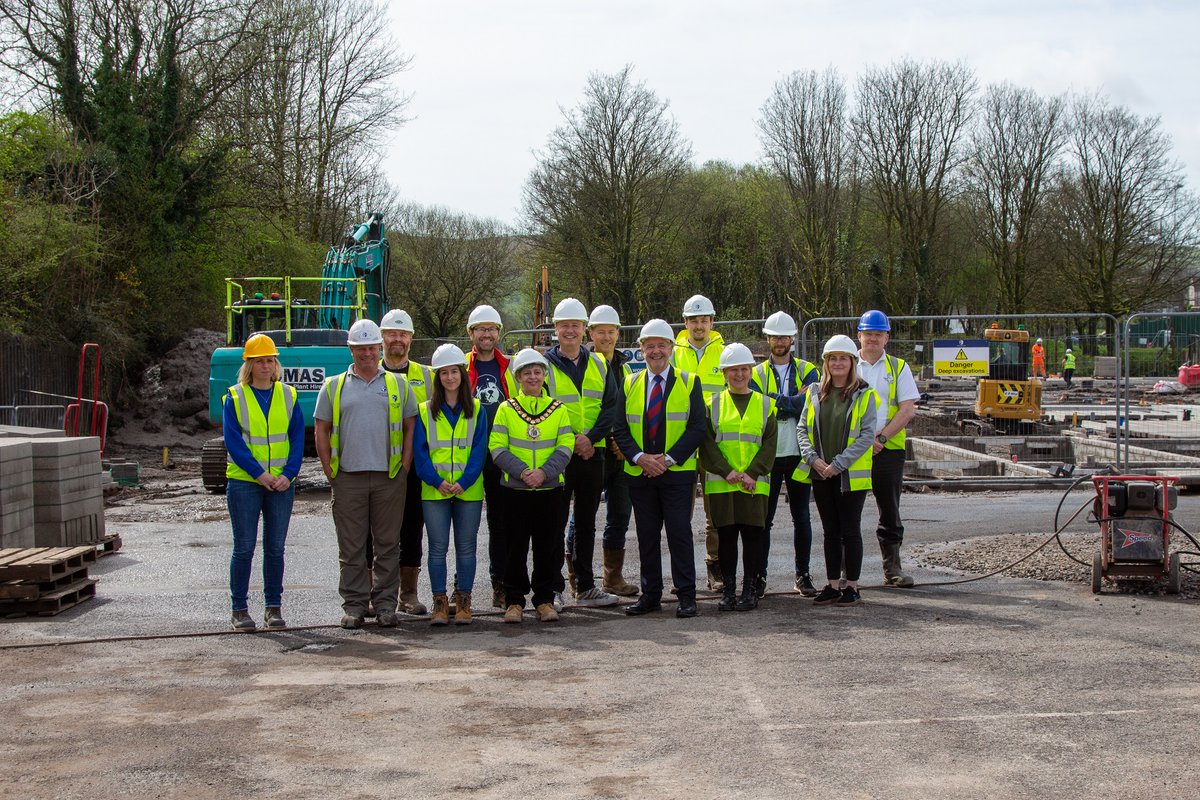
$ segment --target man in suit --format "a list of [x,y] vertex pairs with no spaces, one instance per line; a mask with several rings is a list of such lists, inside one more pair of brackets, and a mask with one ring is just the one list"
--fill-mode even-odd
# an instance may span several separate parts
[[706,418],[702,385],[696,376],[675,369],[669,364],[674,348],[674,334],[669,324],[659,318],[644,324],[639,340],[648,368],[624,379],[613,436],[624,457],[636,525],[641,567],[641,595],[637,603],[626,608],[626,614],[636,616],[659,610],[663,591],[661,534],[665,526],[673,579],[678,595],[677,618],[697,616],[695,560],[692,541],[691,512],[696,473],[696,451],[703,437]]

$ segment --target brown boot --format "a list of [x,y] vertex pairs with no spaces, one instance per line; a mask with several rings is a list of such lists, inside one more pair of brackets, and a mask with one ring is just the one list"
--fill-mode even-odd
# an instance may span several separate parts
[[604,549],[603,554],[604,559],[603,570],[603,587],[605,591],[620,596],[636,596],[639,592],[639,588],[626,582],[622,574],[625,555],[625,549]]
[[900,545],[894,542],[886,543],[881,541],[880,543],[885,583],[892,586],[903,588],[908,588],[914,585],[913,579],[902,571],[900,555]]
[[495,608],[506,608],[506,601],[503,583],[499,581],[492,581],[492,606]]
[[577,594],[576,585],[576,579],[573,558],[569,552],[564,554],[564,561],[566,566],[568,582],[572,595]]
[[417,599],[417,585],[420,567],[401,567],[401,581],[399,610],[409,614],[418,615],[423,615],[427,613],[427,608]]
[[456,609],[454,617],[454,621],[456,625],[461,625],[470,624],[472,621],[471,607],[472,597],[470,592],[459,592],[455,593],[455,605]]
[[447,594],[435,594],[433,597],[433,610],[431,616],[431,625],[440,626],[447,625],[449,620],[449,602]]

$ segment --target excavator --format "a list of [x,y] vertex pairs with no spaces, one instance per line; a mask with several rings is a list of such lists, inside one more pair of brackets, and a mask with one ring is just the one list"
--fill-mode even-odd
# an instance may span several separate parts
[[990,433],[996,430],[1016,434],[1022,425],[1036,425],[1043,416],[1041,400],[1042,382],[1029,376],[1030,352],[1030,333],[1020,327],[1016,329],[1002,329],[994,323],[983,332],[989,347],[989,375],[978,379],[975,407],[976,420],[971,424],[982,432]]
[[[344,371],[348,362],[347,331],[354,322],[365,317],[379,322],[388,307],[386,292],[390,257],[383,214],[376,211],[328,250],[320,277],[239,277],[226,279],[226,346],[214,350],[210,362],[209,389],[209,418],[220,423],[223,412],[223,399],[228,387],[235,383],[242,360],[242,346],[248,337],[261,332],[271,337],[278,348],[285,382],[295,387],[308,429],[306,450],[311,446],[316,397],[326,377]],[[226,491],[226,454],[223,437],[206,441],[202,453],[202,476],[204,487],[215,494]]]

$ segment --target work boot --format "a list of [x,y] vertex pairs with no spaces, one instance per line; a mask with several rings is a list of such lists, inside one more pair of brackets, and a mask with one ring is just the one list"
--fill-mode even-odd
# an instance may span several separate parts
[[376,616],[377,620],[377,625],[382,628],[393,628],[398,626],[399,619],[396,613],[390,610],[383,610],[378,612]]
[[256,624],[247,610],[232,611],[231,622],[231,626],[235,631],[252,632],[256,630]]
[[719,571],[719,564],[716,562],[706,562],[708,587],[710,591],[717,592],[722,592],[724,588],[724,582],[722,576]]
[[763,574],[757,575],[754,582],[754,586],[757,598],[761,599],[765,597],[767,586],[767,578],[764,572]]
[[472,597],[471,593],[458,591],[455,595],[455,607],[454,624],[459,625],[471,624],[472,620],[472,616],[471,609]]
[[567,551],[564,555],[564,560],[567,572],[567,579],[572,595],[577,593],[576,577],[575,572],[573,556]]
[[500,581],[492,580],[492,608],[506,608],[506,601],[503,583]]
[[626,582],[622,574],[625,556],[625,549],[604,549],[603,554],[604,558],[603,573],[603,587],[605,591],[618,596],[636,596],[639,592],[639,587]]
[[726,575],[723,578],[723,590],[722,597],[717,606],[718,611],[734,611],[736,607],[736,576]]
[[264,623],[267,628],[286,628],[287,624],[282,615],[280,607],[266,607],[264,617]]
[[401,581],[399,610],[412,615],[423,615],[427,613],[427,608],[417,598],[417,585],[420,567],[401,567]]
[[361,614],[345,613],[340,621],[340,627],[344,629],[358,629],[363,626],[364,618]]
[[541,622],[555,622],[559,621],[559,615],[551,603],[541,603],[536,608],[537,619]]
[[448,624],[449,618],[449,602],[447,594],[441,593],[433,595],[433,608],[430,623],[435,626],[443,626]]
[[758,602],[758,598],[755,579],[749,576],[744,576],[743,581],[743,585],[741,594],[736,603],[735,607],[737,611],[747,611],[757,608]]
[[523,607],[516,604],[509,604],[503,617],[503,622],[508,623],[521,623],[523,618]]
[[900,544],[893,542],[886,543],[881,541],[880,543],[883,565],[885,584],[902,588],[912,587],[914,583],[912,578],[902,572],[900,556]]

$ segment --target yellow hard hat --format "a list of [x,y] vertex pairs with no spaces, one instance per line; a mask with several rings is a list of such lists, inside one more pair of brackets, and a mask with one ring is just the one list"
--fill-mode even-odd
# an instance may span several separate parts
[[243,353],[243,360],[248,360],[252,358],[271,356],[278,356],[279,353],[273,340],[269,336],[260,333],[252,336],[245,342]]

